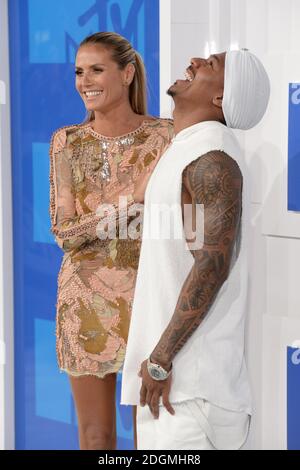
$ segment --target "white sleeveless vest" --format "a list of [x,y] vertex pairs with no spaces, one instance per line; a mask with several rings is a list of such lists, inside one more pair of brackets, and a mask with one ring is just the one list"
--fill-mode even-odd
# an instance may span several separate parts
[[182,174],[185,167],[194,160],[212,150],[222,150],[236,160],[243,175],[242,225],[240,246],[233,256],[232,269],[204,320],[175,357],[173,361],[173,377],[170,395],[170,401],[174,403],[195,398],[205,399],[214,404],[229,410],[251,412],[251,401],[244,355],[244,330],[247,296],[247,280],[248,276],[247,253],[248,248],[247,237],[249,218],[248,176],[238,143],[232,131],[217,121],[206,121],[194,125],[179,132],[156,166],[148,184],[145,196],[143,236],[127,349],[123,371],[121,404],[139,405],[139,395],[141,380],[138,376],[140,365],[152,352],[173,315],[182,286],[194,263],[194,259],[187,247],[184,236],[180,239],[167,239],[162,236],[149,237],[153,224],[151,220],[151,207],[156,204],[172,206],[175,202],[180,208],[181,200]]

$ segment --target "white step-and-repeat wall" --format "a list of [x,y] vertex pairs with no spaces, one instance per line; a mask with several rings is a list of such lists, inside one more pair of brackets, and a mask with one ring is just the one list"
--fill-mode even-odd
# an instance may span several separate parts
[[252,243],[248,324],[247,331],[247,354],[254,399],[254,413],[251,432],[251,444],[254,448],[273,449],[300,449],[300,436],[298,429],[300,418],[299,394],[300,390],[300,356],[298,348],[300,343],[300,293],[299,289],[300,237],[300,98],[300,1],[294,0],[172,0],[172,31],[171,40],[172,80],[182,75],[189,57],[242,47],[246,47],[259,56],[265,65],[271,79],[271,97],[269,109],[261,124],[250,131],[238,133],[252,176]]
[[[164,91],[177,78],[182,78],[191,57],[204,56],[228,49],[247,47],[262,59],[270,75],[272,91],[269,109],[261,124],[247,133],[237,132],[252,174],[252,238],[249,307],[247,334],[247,354],[254,399],[254,413],[249,445],[258,449],[300,449],[300,433],[296,430],[300,419],[299,393],[300,389],[300,294],[298,285],[300,258],[300,115],[300,2],[296,0],[151,0],[43,0],[43,9],[39,0],[0,0],[1,39],[9,41],[10,77],[1,69],[0,78],[7,93],[10,87],[12,160],[12,179],[10,174],[9,99],[0,98],[1,122],[1,230],[0,239],[2,268],[1,275],[1,341],[6,341],[6,366],[1,354],[0,418],[10,436],[13,422],[13,388],[15,392],[16,428],[16,449],[77,448],[75,411],[66,377],[58,372],[56,364],[54,328],[56,279],[62,254],[49,233],[48,202],[48,149],[51,132],[59,126],[82,121],[85,113],[73,87],[73,64],[76,47],[87,34],[100,30],[114,30],[128,37],[143,55],[150,79],[150,113],[171,116],[171,101]],[[118,406],[118,448],[132,448],[132,435],[130,412]],[[11,204],[10,186],[13,192],[14,274],[15,361],[12,352],[11,227],[9,208]],[[3,425],[0,434],[1,447],[12,445],[12,439],[4,441]],[[9,35],[6,26],[6,8],[8,2]],[[15,386],[11,374],[13,360],[15,365]],[[8,407],[5,415],[3,399]]]

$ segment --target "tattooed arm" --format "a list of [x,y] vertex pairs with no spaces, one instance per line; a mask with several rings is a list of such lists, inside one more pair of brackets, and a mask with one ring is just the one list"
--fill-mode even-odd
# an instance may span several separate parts
[[239,232],[242,206],[242,175],[236,162],[224,152],[218,151],[212,151],[194,161],[184,170],[182,182],[182,203],[203,204],[204,208],[204,241],[201,249],[191,251],[194,258],[194,264],[183,286],[173,315],[169,324],[151,355],[152,362],[162,365],[166,370],[170,369],[173,358],[184,345],[199,326],[212,305],[217,294],[228,275],[234,246]]

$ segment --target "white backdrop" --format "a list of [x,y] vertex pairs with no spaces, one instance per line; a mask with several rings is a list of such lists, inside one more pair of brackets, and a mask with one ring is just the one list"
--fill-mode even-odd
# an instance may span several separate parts
[[287,211],[287,153],[288,81],[300,82],[299,46],[300,42],[300,0],[171,0],[171,39],[170,43],[171,69],[171,84],[177,78],[182,78],[191,56],[207,57],[209,53],[220,52],[230,48],[246,47],[259,56],[264,63],[270,76],[272,89],[269,109],[262,123],[247,133],[240,132],[238,136],[245,151],[245,156],[251,169],[253,186],[252,195],[252,241],[249,310],[247,333],[247,354],[253,392],[255,412],[251,430],[251,441],[253,448],[272,449],[286,449],[286,347],[300,338],[300,301],[299,290],[300,236],[300,214]]

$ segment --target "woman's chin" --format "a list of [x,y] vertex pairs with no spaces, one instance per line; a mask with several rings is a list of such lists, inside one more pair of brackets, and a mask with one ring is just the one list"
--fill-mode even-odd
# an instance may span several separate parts
[[85,106],[87,111],[92,112],[93,110],[93,112],[97,111],[101,111],[101,109],[99,107],[95,106],[91,105],[93,104],[87,104],[86,102]]

